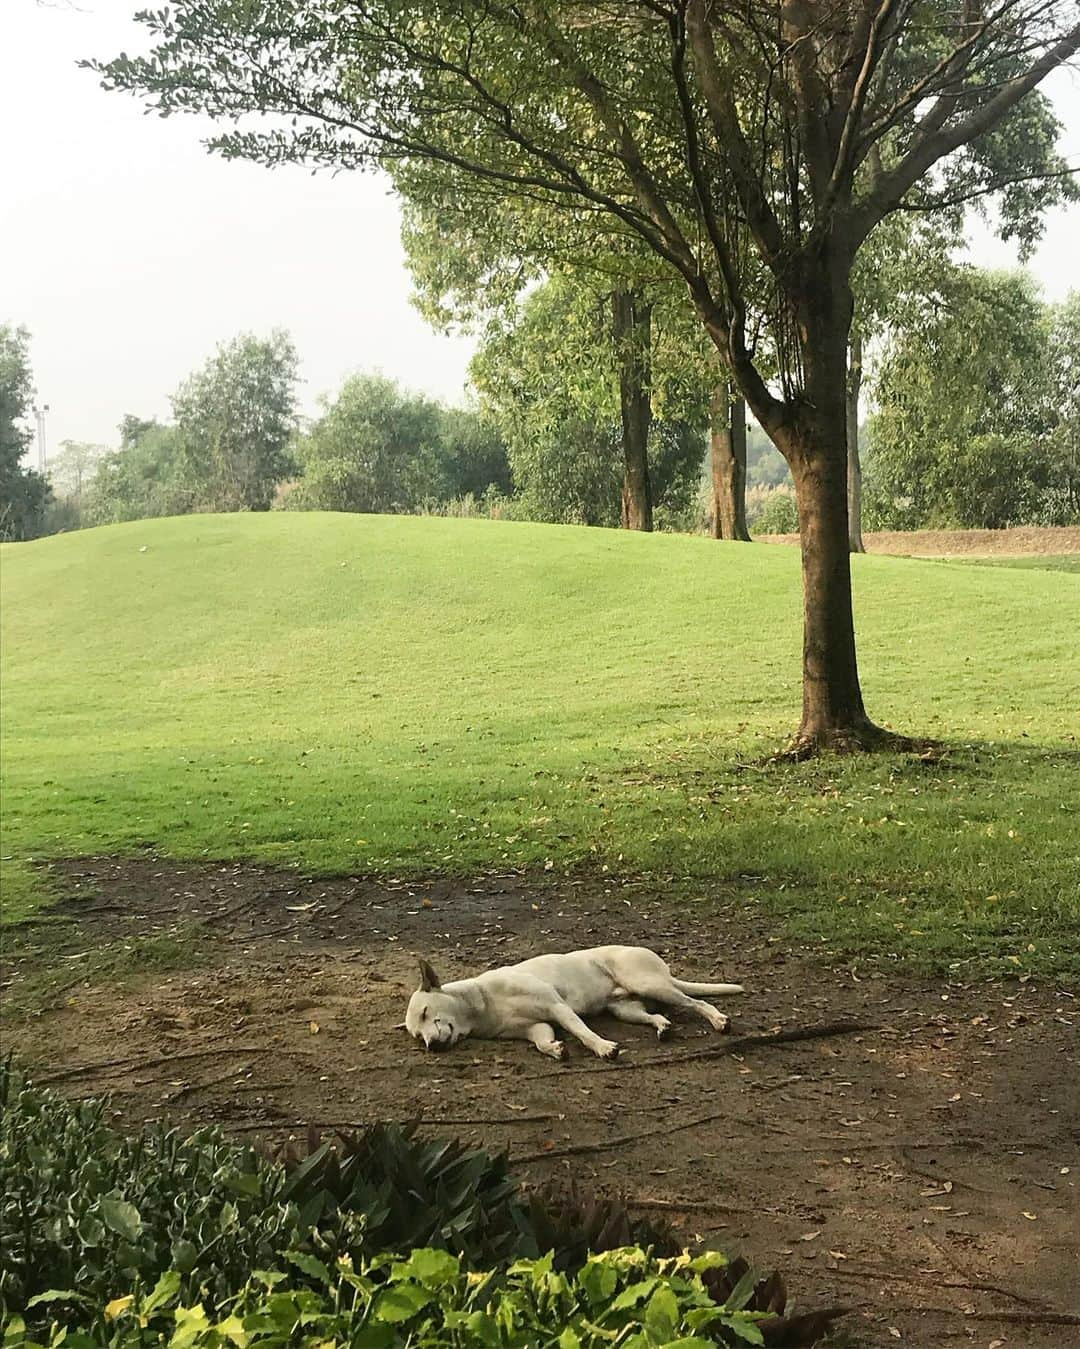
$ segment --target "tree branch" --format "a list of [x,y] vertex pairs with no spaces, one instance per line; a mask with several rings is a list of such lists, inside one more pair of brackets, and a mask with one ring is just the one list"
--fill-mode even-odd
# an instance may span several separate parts
[[707,0],[690,0],[686,13],[686,23],[696,71],[708,112],[716,134],[719,153],[725,158],[750,228],[766,263],[775,272],[781,271],[785,263],[784,241],[778,222],[762,188],[761,181],[753,166],[749,147],[744,136],[731,90],[723,81],[709,24]]
[[617,156],[627,175],[643,212],[665,239],[672,257],[678,259],[679,269],[689,282],[700,272],[698,261],[662,196],[633,135],[623,118],[617,113],[601,81],[581,60],[571,43],[551,26],[538,24],[549,50],[579,91],[587,100],[615,145]]
[[854,160],[857,130],[864,110],[872,79],[879,62],[886,32],[901,0],[882,0],[877,9],[871,12],[870,22],[866,26],[862,61],[850,95],[848,106],[840,136],[832,172],[826,188],[823,205],[827,208],[836,198]]
[[980,108],[951,128],[943,127],[916,136],[900,162],[880,178],[855,212],[855,242],[861,242],[877,222],[891,211],[898,208],[905,194],[941,159],[974,140],[990,129],[1053,70],[1080,49],[1080,24],[1063,37],[1025,72],[1004,84],[995,95]]

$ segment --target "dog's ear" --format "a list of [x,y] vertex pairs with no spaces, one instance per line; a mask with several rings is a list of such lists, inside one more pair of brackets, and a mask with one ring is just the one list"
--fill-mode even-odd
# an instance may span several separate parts
[[441,981],[428,961],[421,959],[419,960],[421,979],[420,991],[425,992],[437,990],[441,987]]

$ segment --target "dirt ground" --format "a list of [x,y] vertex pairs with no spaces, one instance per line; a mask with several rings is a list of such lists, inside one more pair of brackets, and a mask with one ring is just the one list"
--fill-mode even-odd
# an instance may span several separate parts
[[[853,1308],[848,1330],[863,1345],[1067,1346],[1080,1343],[1080,1326],[1044,1323],[1047,1313],[1080,1313],[1080,1038],[1075,994],[1050,984],[921,982],[877,968],[837,967],[781,938],[754,901],[752,876],[679,908],[636,884],[603,877],[490,876],[470,882],[327,881],[240,865],[178,865],[146,858],[137,861],[85,860],[54,868],[70,893],[49,959],[54,968],[96,946],[200,930],[191,966],[112,984],[69,986],[44,1012],[6,1020],[4,1041],[57,1088],[79,1096],[111,1092],[124,1122],[163,1116],[278,1140],[312,1122],[329,1127],[407,1118],[511,1154],[529,1178],[561,1173],[627,1195],[640,1210],[665,1214],[687,1236],[744,1253],[762,1268],[780,1268],[801,1308],[840,1302]],[[601,1063],[573,1044],[569,1066],[553,1065],[524,1043],[468,1041],[445,1055],[427,1055],[398,1029],[421,953],[446,977],[603,940],[647,944],[661,951],[683,977],[740,980],[749,991],[726,1005],[734,1017],[730,1040],[688,1021],[663,1045],[644,1027],[596,1024],[624,1048],[617,1063]],[[739,1052],[689,1059],[687,1053],[738,1045],[736,1037],[825,1025],[856,1020],[864,1030],[785,1044],[744,1044]],[[45,957],[30,949],[44,928],[29,928],[4,971],[5,997],[14,995]]]
[[[1017,527],[1003,530],[925,530],[908,532],[888,531],[864,533],[864,544],[868,552],[910,556],[943,557],[992,557],[1071,554],[1080,553],[1080,527]],[[762,536],[763,541],[798,544],[798,534]]]

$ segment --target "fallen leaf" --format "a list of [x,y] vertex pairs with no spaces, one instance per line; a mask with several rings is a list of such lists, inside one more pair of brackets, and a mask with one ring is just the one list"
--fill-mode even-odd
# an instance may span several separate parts
[[802,1235],[799,1239],[804,1242],[808,1242],[817,1238],[820,1234],[820,1229]]
[[1037,1221],[1037,1216],[1035,1213],[1027,1211],[1023,1211],[1023,1216],[1030,1221]]
[[887,1329],[891,1337],[898,1339],[902,1339],[902,1333],[898,1328],[891,1326]]
[[312,1019],[309,1023],[309,1032],[314,1035],[319,1033],[320,1029],[319,1023]]

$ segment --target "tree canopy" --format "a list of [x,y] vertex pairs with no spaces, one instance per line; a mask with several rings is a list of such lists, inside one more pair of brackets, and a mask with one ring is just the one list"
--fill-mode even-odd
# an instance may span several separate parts
[[172,401],[185,478],[195,495],[196,508],[212,510],[268,510],[277,484],[292,472],[291,442],[297,427],[296,392],[299,359],[287,333],[277,331],[264,340],[246,333],[220,346],[215,354],[180,386]]
[[950,265],[939,272],[936,284],[920,297],[911,297],[886,349],[874,382],[877,411],[872,419],[871,502],[875,522],[886,528],[955,527],[994,528],[1023,523],[1072,523],[1068,505],[1080,495],[1080,482],[1075,478],[1077,427],[1071,358],[1078,346],[1076,297],[1058,309],[1044,304],[1031,278],[1023,273],[992,272]]
[[510,470],[502,438],[493,422],[470,409],[449,409],[380,375],[360,374],[348,378],[336,397],[324,400],[323,411],[297,443],[297,456],[302,477],[287,499],[290,508],[383,513],[411,512],[458,498],[511,490]]
[[45,510],[50,494],[48,482],[42,475],[22,463],[32,444],[33,436],[28,420],[32,412],[34,390],[29,355],[29,334],[25,328],[0,325],[0,540],[15,541],[36,537],[42,530]]
[[[491,317],[471,368],[472,379],[505,437],[518,500],[515,511],[530,519],[612,526],[620,524],[624,474],[620,421],[620,353],[612,325],[612,295],[587,285],[580,271],[555,274],[520,302]],[[676,296],[660,293],[650,326],[651,410],[648,438],[652,498],[669,521],[686,515],[701,473],[710,379],[715,380],[715,356],[689,341]]]

